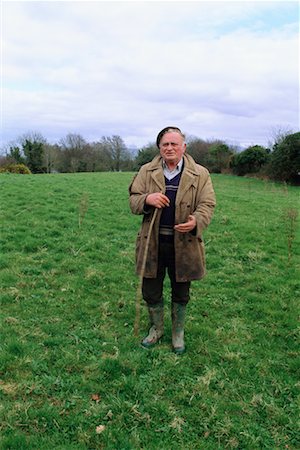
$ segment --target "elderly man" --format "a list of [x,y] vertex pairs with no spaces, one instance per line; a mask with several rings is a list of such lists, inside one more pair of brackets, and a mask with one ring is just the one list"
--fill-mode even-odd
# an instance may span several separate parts
[[[131,211],[135,214],[143,214],[142,226],[137,238],[136,249],[136,263],[137,273],[143,277],[142,288],[143,298],[147,304],[150,321],[150,328],[148,334],[142,341],[142,346],[148,349],[158,342],[163,335],[164,327],[163,282],[167,271],[171,282],[172,302],[171,310],[172,324],[172,343],[173,351],[177,354],[181,354],[185,351],[184,334],[184,327],[186,306],[190,298],[190,287],[191,281],[201,279],[205,274],[205,258],[202,232],[210,222],[215,205],[215,196],[210,176],[208,170],[202,166],[197,164],[191,156],[186,153],[185,137],[179,128],[171,126],[165,128],[159,132],[156,143],[160,153],[149,163],[143,165],[129,187]],[[155,209],[157,211],[149,243],[145,269],[142,274],[142,263],[151,222]]]

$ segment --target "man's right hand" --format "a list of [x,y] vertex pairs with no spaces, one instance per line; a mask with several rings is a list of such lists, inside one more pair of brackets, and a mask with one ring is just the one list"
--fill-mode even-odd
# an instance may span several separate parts
[[153,207],[160,209],[169,206],[170,200],[169,202],[169,198],[165,195],[161,193],[157,192],[158,193],[153,193],[148,195],[146,198],[145,203],[150,206],[155,206]]

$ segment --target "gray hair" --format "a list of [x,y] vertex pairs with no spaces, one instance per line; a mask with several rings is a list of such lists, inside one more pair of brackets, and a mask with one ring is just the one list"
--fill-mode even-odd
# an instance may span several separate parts
[[184,141],[185,141],[185,136],[182,132],[178,127],[168,126],[161,130],[157,136],[156,143],[156,144],[159,149],[159,145],[161,140],[164,135],[165,134],[169,132],[176,132],[181,135]]

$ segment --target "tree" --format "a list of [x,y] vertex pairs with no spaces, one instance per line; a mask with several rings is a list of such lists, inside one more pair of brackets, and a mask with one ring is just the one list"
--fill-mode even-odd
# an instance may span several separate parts
[[286,136],[286,137],[274,145],[272,153],[270,158],[269,173],[272,179],[282,181],[297,183],[300,181],[300,132],[298,132]]
[[63,149],[74,150],[80,151],[81,150],[85,147],[86,143],[85,139],[79,134],[73,133],[68,133],[65,137],[60,140],[60,145],[61,145]]
[[87,171],[87,164],[88,158],[86,152],[88,145],[83,137],[79,134],[68,133],[65,137],[60,140],[60,147],[61,149],[58,166],[60,172],[72,172]]
[[267,162],[269,158],[269,150],[263,147],[258,145],[254,145],[249,147],[243,151],[234,155],[231,161],[231,167],[234,174],[241,176],[252,173],[258,173],[261,169]]
[[44,153],[43,143],[26,139],[24,144],[23,142],[23,150],[25,157],[26,164],[33,174],[34,173],[41,173],[45,172],[45,168],[43,163],[43,159]]
[[25,160],[24,156],[23,156],[19,147],[17,146],[11,146],[9,150],[8,157],[14,160],[15,163],[20,164],[24,164]]
[[209,148],[208,168],[212,172],[216,173],[220,173],[229,169],[230,162],[234,154],[234,152],[230,149],[228,145],[222,142],[217,142],[212,144]]
[[143,165],[151,161],[159,152],[158,148],[157,148],[156,144],[148,144],[148,145],[139,150],[134,162],[134,169],[137,170]]
[[58,170],[58,165],[60,154],[60,149],[58,145],[57,144],[51,145],[53,144],[46,144],[44,147],[44,165],[47,173],[50,173]]
[[44,148],[47,143],[46,139],[38,132],[34,131],[30,131],[18,137],[15,142],[10,144],[9,149],[7,153],[7,159],[18,164],[24,164],[28,166],[32,173],[40,173],[46,171],[44,161]]
[[272,128],[271,132],[271,136],[268,143],[268,147],[271,149],[272,148],[277,144],[281,143],[288,135],[293,134],[294,131],[286,126],[279,125],[277,126]]
[[188,153],[192,156],[197,163],[202,165],[206,167],[208,167],[209,155],[209,150],[210,144],[206,141],[202,139],[198,138],[193,138],[188,142],[187,149]]
[[24,135],[19,136],[16,142],[22,146],[23,147],[27,141],[40,143],[44,145],[48,142],[47,141],[41,133],[37,131],[27,131],[29,132],[22,134]]
[[130,155],[124,142],[120,136],[114,135],[111,137],[102,137],[102,143],[105,147],[107,151],[110,156],[111,162],[111,170],[116,171],[120,171],[124,166],[126,161],[127,163],[129,158],[130,160]]
[[93,165],[94,171],[107,171],[111,170],[111,156],[109,152],[109,150],[106,145],[101,142],[95,142],[91,144],[91,147],[93,151]]

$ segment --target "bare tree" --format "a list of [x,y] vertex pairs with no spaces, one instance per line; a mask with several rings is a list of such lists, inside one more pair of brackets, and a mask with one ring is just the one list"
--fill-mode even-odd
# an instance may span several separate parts
[[47,144],[45,145],[44,146],[44,164],[47,173],[50,173],[58,169],[58,164],[60,153],[60,149],[58,145],[57,144],[51,145],[52,144]]
[[22,145],[23,146],[25,145],[26,141],[28,141],[34,143],[45,145],[47,142],[46,138],[39,132],[37,131],[29,131],[19,136],[16,141],[17,143]]
[[71,133],[70,133],[60,140],[60,145],[63,149],[70,150],[81,150],[85,147],[86,143],[85,139],[79,134]]
[[287,136],[294,133],[294,131],[290,128],[286,126],[278,125],[276,126],[271,128],[271,135],[268,142],[268,146],[271,150],[276,144],[278,144],[282,143]]
[[83,137],[79,134],[75,134],[70,133],[63,137],[59,142],[61,150],[59,167],[60,171],[65,172],[71,172],[86,171],[86,162],[85,151],[88,145]]
[[124,142],[120,136],[114,135],[111,137],[102,137],[102,143],[107,150],[111,158],[111,170],[118,171],[122,170],[122,163],[128,159],[130,155]]

